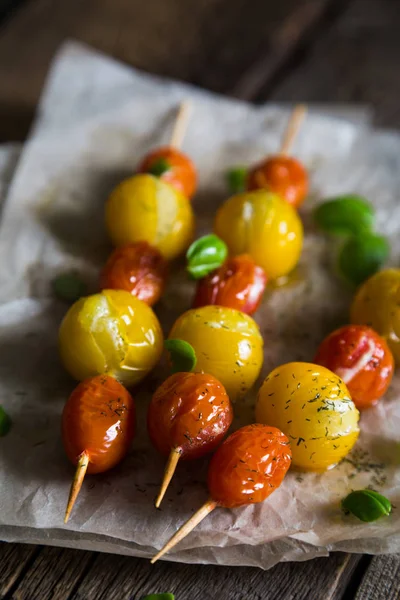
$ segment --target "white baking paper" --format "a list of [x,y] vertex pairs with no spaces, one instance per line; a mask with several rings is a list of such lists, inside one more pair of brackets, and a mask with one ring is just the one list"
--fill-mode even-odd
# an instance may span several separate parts
[[[226,195],[224,171],[233,164],[248,164],[277,149],[290,109],[276,106],[256,107],[203,92],[181,84],[144,75],[73,43],[64,46],[54,63],[44,93],[34,131],[23,152],[4,207],[0,235],[0,400],[15,422],[9,435],[0,440],[0,538],[4,540],[50,544],[150,557],[207,498],[205,483],[207,460],[179,466],[160,511],[153,504],[165,462],[151,447],[146,435],[145,416],[148,399],[162,376],[157,370],[135,395],[138,409],[138,433],[129,457],[112,472],[86,478],[68,526],[62,523],[73,468],[65,458],[60,437],[60,417],[64,402],[75,385],[64,372],[57,354],[57,329],[67,306],[52,298],[50,283],[56,272],[75,267],[95,290],[99,268],[110,249],[104,231],[103,206],[111,187],[134,170],[141,157],[152,147],[167,142],[179,101],[191,97],[194,111],[183,146],[199,167],[200,187],[194,203],[200,234],[211,230],[213,212]],[[390,517],[369,525],[342,514],[339,501],[351,490],[371,485],[399,506],[400,486],[400,379],[397,375],[385,400],[361,417],[362,434],[355,450],[337,469],[321,474],[290,472],[281,487],[264,503],[234,510],[217,509],[165,558],[183,562],[270,567],[280,561],[305,560],[337,550],[382,553],[399,550],[400,516],[396,508]],[[314,231],[310,214],[315,203],[325,196],[352,191],[367,195],[377,208],[379,229],[389,234],[392,245],[392,264],[398,264],[400,232],[399,176],[400,138],[394,133],[374,133],[363,119],[329,117],[325,112],[311,109],[294,149],[311,172],[311,195],[302,212],[306,233],[304,250],[299,267],[284,287],[270,288],[256,317],[265,338],[264,377],[275,365],[292,360],[311,360],[323,336],[346,320],[352,293],[332,272],[332,241]],[[190,307],[194,286],[177,267],[165,296],[156,308],[166,334],[179,313]],[[251,421],[255,391],[245,404],[236,404],[235,426]]]

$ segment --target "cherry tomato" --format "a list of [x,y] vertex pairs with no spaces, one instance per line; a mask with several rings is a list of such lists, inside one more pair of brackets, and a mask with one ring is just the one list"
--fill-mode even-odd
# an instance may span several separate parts
[[103,290],[101,293],[82,298],[73,304],[66,314],[60,326],[59,339],[60,354],[65,367],[75,379],[82,380],[98,374],[107,373],[128,386],[138,383],[152,370],[160,358],[163,347],[163,334],[157,318],[149,306],[128,292],[120,290]]
[[128,452],[134,435],[135,427],[135,407],[133,398],[126,389],[113,378],[106,375],[99,375],[81,382],[72,393],[65,405],[62,417],[62,434],[65,451],[70,461],[76,465],[81,454],[86,451],[89,457],[87,472],[92,474],[106,471],[119,463]]
[[256,423],[243,427],[230,435],[217,450],[210,462],[208,473],[208,486],[211,498],[222,506],[231,508],[264,501],[275,489],[279,487],[291,464],[291,451],[288,438],[280,431],[274,427]]
[[159,177],[190,199],[195,192],[197,184],[197,174],[194,164],[188,156],[176,148],[167,146],[155,149],[145,156],[137,171],[144,173],[150,173]]
[[163,256],[168,260],[172,260],[185,251],[191,242],[194,234],[194,216],[190,203],[186,197],[163,180],[148,174],[139,174],[121,182],[110,195],[106,205],[106,224],[111,239],[115,246],[119,246],[140,241],[146,241],[151,245],[159,249]]
[[197,359],[196,371],[208,373],[217,378],[225,388],[232,402],[246,395],[247,391],[252,387],[260,372],[263,361],[263,340],[257,325],[251,317],[231,308],[215,306],[205,306],[200,308],[189,310],[178,318],[169,335],[169,339],[181,339],[191,344],[195,351]]
[[371,277],[360,286],[353,301],[351,308],[351,322],[357,324],[364,324],[373,328],[378,334],[384,338],[393,354],[396,362],[400,365],[400,269],[387,269],[377,273]]
[[228,396],[222,384],[213,376],[201,373],[186,373],[173,373],[156,391],[149,406],[148,417],[148,430],[151,441],[160,453],[168,455],[172,449],[178,449],[182,459],[193,459],[198,458],[213,450],[219,445],[230,426],[233,418],[233,410]]
[[394,367],[394,359],[384,339],[379,336],[374,330],[366,326],[358,325],[347,325],[331,333],[322,343],[318,349],[315,359],[315,363],[325,366],[338,375],[346,384],[353,400],[358,409],[366,408],[376,403],[381,396],[387,391],[392,378]]
[[288,274],[297,265],[301,253],[303,238],[303,229],[301,221],[295,209],[277,195],[265,190],[256,191],[234,195],[223,204],[217,212],[213,230],[227,244],[230,254],[235,256],[240,254],[247,253],[254,259],[255,263],[263,268],[268,278],[274,279]]
[[355,444],[359,434],[358,422],[359,413],[353,402],[346,386],[340,378],[325,367],[309,363],[294,362],[278,366],[264,381],[258,395],[256,406],[256,418],[258,422],[274,425],[283,431],[288,437],[291,443],[293,458],[293,465],[305,470],[320,471],[333,466],[342,460]]
[[303,203],[308,191],[308,176],[306,171],[300,162],[291,157],[283,155],[276,155],[268,158],[257,165],[250,171],[247,185],[249,190],[266,189],[281,196],[285,201],[297,209]]
[[257,309],[261,301],[266,285],[267,279],[263,269],[255,264],[253,259],[247,255],[241,255],[227,259],[223,265],[198,282],[196,293],[193,304],[194,308],[207,305],[215,305],[224,306],[237,309],[247,314],[253,314]]
[[151,306],[159,300],[165,288],[168,274],[168,267],[167,263],[158,250],[145,242],[138,242],[119,247],[111,254],[100,275],[100,289],[118,289],[125,290]]

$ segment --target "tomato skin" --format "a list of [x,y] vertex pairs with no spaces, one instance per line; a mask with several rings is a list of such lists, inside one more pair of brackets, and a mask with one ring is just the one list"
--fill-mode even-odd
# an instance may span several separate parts
[[130,244],[116,248],[107,261],[100,275],[100,289],[121,289],[129,292],[150,306],[156,303],[160,298],[165,289],[168,272],[168,264],[157,249],[144,241]]
[[277,155],[268,158],[257,165],[251,170],[248,177],[247,190],[266,189],[279,195],[289,204],[296,208],[300,207],[304,200],[308,192],[308,176],[306,171],[300,162],[292,157],[281,155]]
[[87,451],[89,458],[88,473],[100,473],[108,470],[117,465],[127,454],[134,436],[135,428],[135,406],[133,398],[127,390],[113,378],[106,375],[99,375],[81,382],[74,390],[65,405],[62,417],[62,435],[65,451],[72,464],[76,465],[82,452]]
[[262,298],[267,282],[267,278],[263,269],[255,264],[254,260],[249,255],[239,255],[239,256],[228,258],[223,265],[198,282],[196,293],[193,303],[193,308],[209,305],[216,305],[230,307],[251,315],[256,311],[261,302]]
[[224,507],[231,508],[264,501],[275,489],[279,487],[291,464],[291,451],[288,438],[279,430],[273,427],[256,423],[241,428],[229,436],[217,450],[210,462],[208,473],[208,486],[211,498]]
[[215,377],[202,373],[180,372],[172,375],[158,388],[152,398],[148,412],[148,430],[150,438],[153,444],[160,453],[168,455],[172,449],[180,449],[182,459],[194,459],[214,450],[221,442],[232,422],[233,416],[233,409],[224,387]]
[[156,149],[147,154],[139,166],[138,171],[144,173],[151,172],[152,168],[161,159],[170,167],[160,175],[160,178],[185,195],[189,199],[193,196],[196,190],[197,182],[197,174],[196,169],[191,159],[185,154],[176,148],[167,146]]
[[394,361],[393,356],[384,339],[379,336],[374,330],[366,326],[358,325],[347,325],[335,331],[326,337],[318,349],[314,362],[326,367],[339,376],[346,384],[357,409],[363,409],[373,405],[384,395],[390,384],[394,369]]

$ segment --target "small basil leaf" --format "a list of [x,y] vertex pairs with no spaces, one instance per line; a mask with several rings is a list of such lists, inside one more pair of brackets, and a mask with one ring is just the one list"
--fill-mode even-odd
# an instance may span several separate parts
[[171,369],[172,373],[181,372],[189,372],[193,370],[196,365],[197,360],[194,348],[186,341],[179,339],[166,339],[164,345],[170,356],[171,362]]
[[12,425],[12,421],[10,417],[6,412],[2,406],[0,404],[0,437],[3,437],[8,434],[10,430]]
[[389,244],[385,237],[372,233],[366,232],[357,236],[349,238],[344,244],[339,253],[338,262],[339,272],[349,281],[355,285],[358,286],[380,269],[388,257],[390,250]]
[[364,522],[372,522],[384,516],[388,516],[392,509],[391,503],[387,498],[372,490],[364,489],[365,490],[352,491],[347,497],[342,500],[342,507],[344,511],[349,512]]
[[226,179],[229,191],[233,194],[244,192],[246,188],[248,173],[248,169],[242,166],[238,166],[231,169],[227,171],[226,175]]
[[77,274],[73,272],[63,273],[55,278],[52,283],[54,294],[60,299],[70,303],[74,302],[86,294],[87,290],[86,285]]
[[365,198],[355,195],[346,195],[325,201],[314,210],[314,219],[319,228],[328,233],[339,235],[357,234],[372,228],[374,217],[374,209]]
[[205,276],[223,264],[228,254],[226,243],[213,233],[200,238],[191,244],[186,254],[187,262],[187,270],[194,279],[199,279]]
[[169,170],[170,170],[171,166],[169,162],[164,158],[160,157],[154,161],[148,169],[147,172],[157,177],[159,177]]
[[147,595],[141,598],[141,600],[175,600],[175,596],[173,594],[169,593],[161,593],[159,594],[153,594]]

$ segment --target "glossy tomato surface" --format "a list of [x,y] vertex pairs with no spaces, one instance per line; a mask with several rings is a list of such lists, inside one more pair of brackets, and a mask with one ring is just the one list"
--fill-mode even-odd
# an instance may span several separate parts
[[233,308],[247,314],[253,314],[257,309],[261,301],[266,286],[267,280],[264,270],[255,264],[254,260],[248,255],[239,255],[239,256],[228,258],[222,266],[198,282],[196,293],[193,303],[194,308],[209,305],[218,305]]
[[66,369],[75,379],[82,380],[95,375],[105,373],[114,377],[125,385],[130,386],[138,383],[152,370],[160,358],[163,347],[163,334],[157,318],[149,306],[128,292],[120,290],[103,290],[101,293],[82,298],[72,305],[66,314],[61,324],[59,334],[59,345],[61,358]]
[[126,389],[113,378],[105,375],[100,375],[81,382],[72,393],[65,405],[62,417],[62,435],[65,451],[70,461],[76,466],[80,454],[85,450],[89,456],[88,473],[100,473],[112,468],[122,460],[129,450],[135,432],[135,405],[132,397]]
[[155,149],[145,156],[138,170],[139,172],[148,173],[158,176],[190,199],[196,191],[197,181],[197,174],[194,164],[188,156],[176,148],[166,146]]
[[263,341],[258,326],[251,317],[234,309],[216,306],[205,306],[200,308],[187,311],[177,319],[169,335],[169,339],[180,339],[184,340],[193,346],[197,358],[196,371],[211,374],[219,380],[225,388],[232,403],[244,396],[253,385],[260,372],[263,361]]
[[253,424],[242,428],[231,434],[219,448],[211,459],[208,474],[208,486],[211,498],[223,506],[229,508],[264,501],[273,491],[279,487],[291,464],[291,451],[288,439],[283,433],[274,427],[260,424]]
[[346,384],[353,400],[358,409],[366,408],[376,403],[379,398],[387,391],[393,375],[394,367],[394,361],[393,356],[384,339],[369,327],[360,325],[347,325],[331,333],[322,343],[318,349],[315,359],[315,363],[325,366],[339,376]]
[[277,155],[268,158],[257,165],[250,171],[248,179],[248,190],[267,189],[279,195],[288,203],[297,209],[303,203],[308,191],[308,177],[307,172],[301,163],[292,157],[281,155]]
[[115,246],[119,246],[134,242],[145,241],[157,248],[167,260],[172,260],[184,252],[191,242],[194,234],[194,217],[190,202],[184,195],[163,180],[148,174],[139,174],[121,182],[110,195],[106,204],[106,224],[111,240]]
[[172,449],[180,449],[182,459],[192,459],[200,457],[216,448],[222,440],[228,430],[233,418],[233,409],[224,387],[215,377],[206,373],[174,373],[158,388],[152,398],[148,412],[148,429],[150,438],[153,444],[161,453],[168,455]]
[[100,289],[119,289],[127,291],[151,306],[159,300],[165,288],[168,274],[168,264],[159,251],[147,243],[142,241],[119,247],[111,254],[100,275]]
[[224,240],[228,247],[231,255],[249,254],[254,260],[256,264],[263,268],[268,279],[274,279],[288,274],[294,269],[299,260],[303,242],[303,230],[302,223],[295,209],[277,195],[265,190],[258,190],[232,196],[217,211],[214,226],[215,233]]
[[345,457],[355,444],[359,434],[359,413],[344,382],[334,373],[322,366],[310,363],[294,362],[279,366],[265,379],[259,392],[256,405],[256,421],[278,427],[287,435],[290,441],[293,455],[293,465],[302,469],[320,471],[333,466]]

